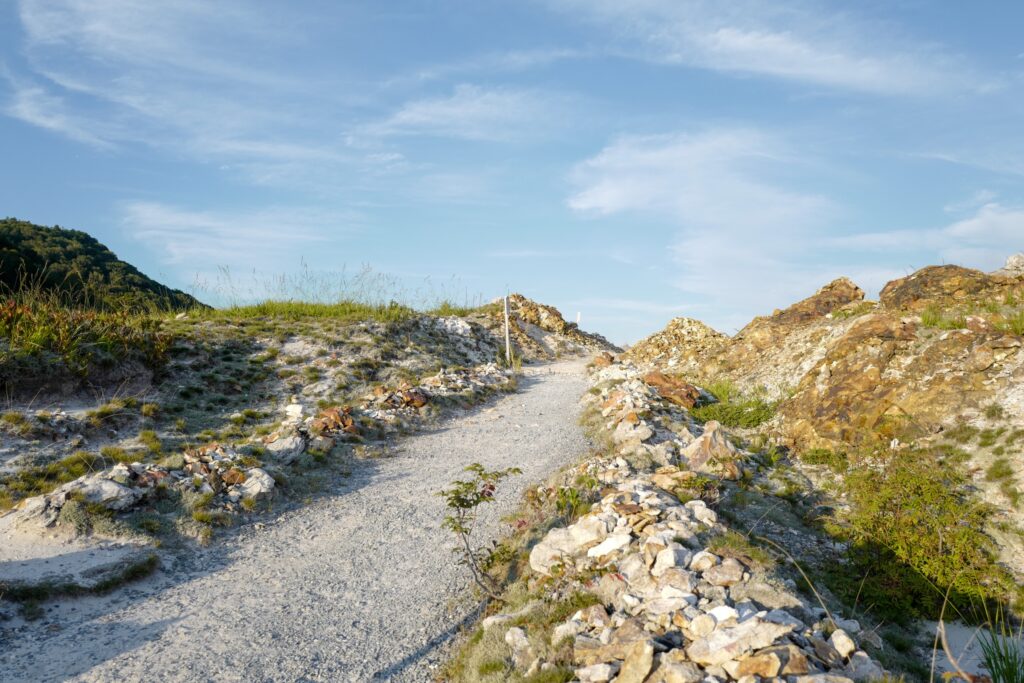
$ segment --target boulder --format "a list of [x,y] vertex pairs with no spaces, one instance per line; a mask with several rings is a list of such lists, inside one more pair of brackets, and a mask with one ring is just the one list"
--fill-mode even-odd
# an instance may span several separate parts
[[690,469],[697,472],[706,472],[719,475],[726,479],[736,480],[741,476],[741,471],[736,462],[740,456],[738,450],[728,438],[725,432],[717,421],[711,420],[706,423],[704,433],[683,449],[681,456],[688,464]]
[[628,652],[616,679],[616,683],[644,683],[653,666],[654,647],[650,641],[644,640],[635,643]]
[[244,499],[252,499],[256,500],[272,496],[275,484],[274,479],[264,470],[260,468],[250,468],[245,473],[245,480],[239,487],[239,491]]
[[301,455],[305,448],[305,441],[298,433],[293,435],[281,436],[265,444],[266,451],[272,459],[282,464],[291,464]]
[[612,662],[610,663],[602,663],[580,668],[575,670],[575,675],[580,683],[607,683],[613,679],[619,670],[620,666],[619,662]]
[[70,494],[77,494],[83,497],[87,502],[99,504],[108,509],[118,511],[130,509],[142,496],[142,492],[98,475],[88,475],[68,483],[59,488],[56,493],[66,496]]
[[702,665],[720,665],[743,656],[750,652],[770,645],[792,630],[791,626],[774,624],[753,618],[734,627],[717,630],[705,637],[694,641],[685,649],[691,660]]
[[700,390],[678,377],[672,377],[659,371],[652,371],[643,377],[644,382],[655,389],[661,397],[675,404],[687,409],[692,408],[701,397]]

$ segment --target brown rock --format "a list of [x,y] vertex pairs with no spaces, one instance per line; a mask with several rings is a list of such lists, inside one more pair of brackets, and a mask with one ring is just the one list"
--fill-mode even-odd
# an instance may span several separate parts
[[704,433],[689,445],[684,448],[681,455],[689,464],[690,469],[697,472],[707,472],[717,474],[727,479],[739,479],[741,472],[736,462],[739,457],[739,452],[726,435],[718,421],[710,420],[704,425]]
[[244,473],[237,469],[232,467],[221,474],[221,478],[225,484],[229,486],[243,483],[245,481],[246,477]]
[[777,653],[773,652],[764,652],[766,653],[752,655],[740,661],[735,671],[734,677],[738,678],[742,676],[753,675],[759,676],[763,678],[772,678],[778,675],[781,671],[783,662]]
[[701,395],[697,388],[677,377],[671,377],[659,371],[652,371],[643,377],[643,382],[656,389],[662,398],[688,409],[694,406]]

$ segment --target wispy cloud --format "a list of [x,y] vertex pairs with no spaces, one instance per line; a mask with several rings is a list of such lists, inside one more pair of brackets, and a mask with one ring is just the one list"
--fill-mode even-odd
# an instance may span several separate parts
[[39,85],[27,84],[7,75],[6,79],[11,89],[11,97],[3,110],[7,115],[35,126],[61,135],[77,142],[101,149],[111,149],[114,145],[98,133],[95,126],[84,123],[80,118],[68,112],[63,98],[49,92]]
[[622,137],[576,167],[571,179],[579,188],[568,200],[569,207],[584,215],[605,216],[622,212],[656,213],[679,226],[670,250],[678,272],[671,281],[690,301],[710,302],[715,308],[707,317],[727,330],[737,326],[753,310],[769,310],[804,293],[809,283],[840,272],[814,264],[807,252],[817,229],[831,220],[836,208],[823,196],[791,189],[771,180],[786,168],[805,162],[782,137],[750,128],[718,128],[696,133]]
[[[980,206],[973,206],[967,215],[946,225],[914,230],[893,230],[824,238],[819,241],[821,246],[863,253],[873,258],[886,254],[900,253],[927,259],[972,266],[987,270],[996,269],[1012,253],[1024,251],[1024,206],[1007,206],[995,201],[990,201]],[[984,190],[975,196],[994,199],[993,193]]]
[[[551,5],[610,29],[627,51],[658,62],[743,74],[760,75],[824,86],[892,95],[933,93],[951,89],[978,91],[996,87],[995,81],[979,78],[959,57],[904,36],[888,36],[894,40],[881,41],[877,36],[889,33],[885,27],[869,25],[848,13],[838,14],[832,6],[812,3],[783,5],[751,1],[724,3],[707,0],[641,0],[625,3],[614,0],[551,0]],[[899,49],[878,47],[887,44],[901,44]]]
[[513,141],[525,136],[532,137],[537,133],[537,122],[551,119],[560,106],[559,98],[536,91],[503,87],[485,87],[469,84],[460,84],[455,87],[451,95],[411,100],[385,119],[362,126],[355,131],[355,136],[383,137],[413,135],[420,135],[481,141]]
[[120,204],[121,223],[125,232],[134,239],[144,243],[166,263],[199,271],[221,266],[240,266],[244,269],[273,266],[290,256],[299,257],[322,244],[352,233],[358,226],[359,217],[352,214],[313,211],[299,207],[272,207],[258,210],[214,211],[183,208],[159,202],[133,201]]

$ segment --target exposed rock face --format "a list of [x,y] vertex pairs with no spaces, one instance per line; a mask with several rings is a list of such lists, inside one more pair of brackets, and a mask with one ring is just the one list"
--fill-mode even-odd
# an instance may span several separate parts
[[994,272],[993,275],[1001,275],[1015,277],[1024,275],[1024,252],[1009,256],[1004,267]]
[[[604,351],[619,351],[616,347],[600,335],[583,331],[576,323],[566,321],[555,307],[538,303],[520,294],[510,294],[509,298],[510,320],[510,335],[518,354],[528,358],[553,358],[565,353]],[[504,332],[504,317],[501,307],[502,299],[493,302],[498,305],[486,322],[496,336],[502,339]]]
[[[1024,354],[1020,353],[1022,338],[1008,327],[1008,317],[1024,298],[1024,255],[1016,255],[995,275],[956,266],[932,266],[885,285],[878,306],[863,301],[864,292],[844,277],[828,284],[812,296],[770,316],[756,318],[733,338],[718,338],[712,345],[696,334],[694,342],[676,332],[678,321],[672,321],[665,331],[637,344],[626,356],[649,367],[670,369],[689,381],[730,380],[747,390],[762,387],[779,402],[780,431],[791,446],[839,448],[867,439],[904,441],[936,432],[1012,391],[1024,378]],[[942,318],[938,323],[925,321],[924,313]],[[1024,423],[1024,406],[1020,406],[1018,418]],[[687,323],[687,328],[699,329],[699,324]]]
[[1003,297],[1008,290],[1021,284],[1018,280],[1022,274],[1018,272],[1001,275],[989,275],[983,272],[953,265],[926,267],[907,277],[890,282],[881,290],[880,301],[886,307],[892,309],[919,310],[931,304],[946,306],[971,299]]

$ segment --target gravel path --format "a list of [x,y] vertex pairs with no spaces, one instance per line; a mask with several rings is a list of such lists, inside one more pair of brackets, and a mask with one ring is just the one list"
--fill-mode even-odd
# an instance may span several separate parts
[[477,461],[490,468],[518,465],[524,474],[507,481],[485,517],[487,534],[500,532],[499,516],[513,510],[525,488],[582,455],[588,446],[577,425],[578,400],[586,388],[581,360],[536,368],[520,381],[520,392],[501,398],[481,409],[454,417],[437,429],[403,440],[398,456],[359,463],[336,496],[324,496],[308,506],[285,513],[261,529],[248,527],[221,547],[200,555],[200,570],[183,576],[174,571],[108,598],[74,600],[60,606],[41,623],[0,644],[0,678],[4,681],[304,681],[431,680],[452,636],[473,611],[465,568],[454,564],[449,534],[439,528],[444,503],[434,493],[458,476],[464,466]]

